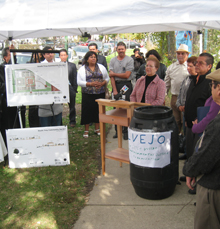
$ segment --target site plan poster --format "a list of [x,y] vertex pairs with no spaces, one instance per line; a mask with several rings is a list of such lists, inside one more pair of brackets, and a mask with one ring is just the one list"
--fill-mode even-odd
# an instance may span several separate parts
[[10,129],[6,131],[8,148],[9,164],[9,168],[25,168],[32,167],[55,166],[62,166],[70,164],[69,150],[68,139],[67,126],[56,126],[54,127],[26,128],[22,129]]
[[7,100],[8,106],[36,105],[51,104],[55,103],[56,104],[65,103],[69,102],[69,91],[68,70],[67,63],[59,62],[61,63],[41,63],[19,64],[7,65],[5,70],[6,74],[6,86]]

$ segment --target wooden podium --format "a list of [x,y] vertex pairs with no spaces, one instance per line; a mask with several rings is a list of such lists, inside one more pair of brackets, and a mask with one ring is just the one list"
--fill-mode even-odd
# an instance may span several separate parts
[[[141,103],[131,102],[120,100],[117,101],[113,100],[101,99],[97,99],[96,102],[98,103],[99,107],[99,113],[100,131],[101,149],[102,171],[103,175],[105,175],[105,158],[107,158],[115,160],[120,162],[120,166],[122,166],[122,162],[130,164],[129,159],[129,155],[128,150],[122,148],[122,126],[124,126],[128,127],[130,124],[134,109],[137,107],[150,105],[151,104]],[[118,141],[118,148],[115,149],[109,152],[105,153],[105,146],[106,138],[105,127],[105,123],[108,123],[117,125]],[[106,112],[106,106],[113,107],[117,108]]]

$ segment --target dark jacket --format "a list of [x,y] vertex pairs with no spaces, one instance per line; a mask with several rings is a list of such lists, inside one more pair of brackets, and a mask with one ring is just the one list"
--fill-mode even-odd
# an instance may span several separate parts
[[98,62],[97,60],[98,63],[103,65],[106,69],[108,72],[108,64],[107,66],[106,58],[104,56],[100,55],[98,55]]
[[[160,66],[156,73],[160,78],[160,79],[164,80],[166,73],[167,67],[162,63],[160,63]],[[144,65],[141,65],[136,75],[136,79],[138,79],[142,76],[146,75],[146,69],[145,71],[146,67],[146,64],[142,64]]]
[[197,117],[197,107],[203,107],[206,101],[211,95],[211,90],[209,84],[211,81],[205,78],[207,74],[208,74],[212,71],[208,71],[205,75],[201,75],[197,84],[196,83],[196,76],[194,77],[193,78],[189,86],[186,97],[185,108],[185,121],[187,122],[187,126],[188,128],[192,128],[192,121],[194,121]]
[[134,63],[134,71],[137,72],[141,65],[145,64],[146,63],[144,58],[143,57],[141,58],[136,58],[135,55],[131,55],[132,59],[133,57]]
[[75,92],[76,94],[77,92],[77,69],[75,64],[73,63],[68,62],[68,78],[71,85]]
[[188,160],[185,164],[183,168],[183,174],[190,177],[196,177],[200,175],[203,175],[197,183],[202,186],[209,189],[220,189],[220,155],[219,151],[220,147],[220,143],[219,139],[220,133],[220,113],[215,118],[215,119],[210,122],[206,128],[203,139],[201,143],[201,147],[197,149],[197,146],[192,156]]

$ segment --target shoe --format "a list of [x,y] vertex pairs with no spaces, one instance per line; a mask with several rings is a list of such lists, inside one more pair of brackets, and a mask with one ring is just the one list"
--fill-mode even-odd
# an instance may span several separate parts
[[123,136],[123,138],[124,140],[128,140],[128,133],[124,133]]
[[89,131],[84,131],[83,138],[88,138],[88,135]]
[[100,129],[96,129],[95,131],[94,129],[95,135],[96,133],[99,137],[100,135]]
[[190,194],[195,195],[196,193],[196,188],[192,189],[194,190],[189,189],[188,192]]
[[117,131],[113,137],[114,139],[117,138],[118,138]]
[[186,176],[181,176],[179,179],[180,181],[185,182],[186,182]]
[[183,160],[187,159],[187,157],[184,153],[184,155],[179,156],[179,160]]
[[70,127],[74,128],[76,125],[75,123],[70,123]]

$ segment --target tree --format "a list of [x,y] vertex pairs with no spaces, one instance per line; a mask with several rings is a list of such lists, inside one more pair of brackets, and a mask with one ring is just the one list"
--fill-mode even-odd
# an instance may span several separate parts
[[220,41],[219,43],[220,35],[220,31],[218,30],[210,29],[209,31],[208,29],[208,33],[207,48],[207,52],[213,55],[214,57],[214,66],[217,66],[215,65],[219,62],[220,52],[219,54],[220,46]]

